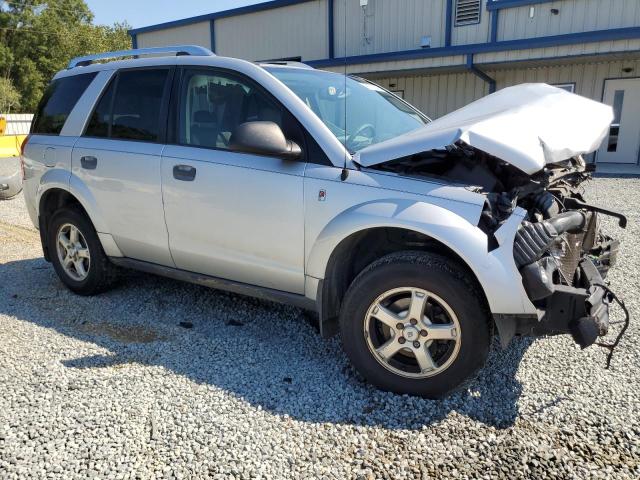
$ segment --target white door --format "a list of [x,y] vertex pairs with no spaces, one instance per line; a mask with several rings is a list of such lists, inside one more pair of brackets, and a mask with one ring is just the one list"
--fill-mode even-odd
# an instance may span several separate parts
[[610,128],[609,133],[597,154],[597,163],[638,164],[640,149],[640,77],[639,78],[625,79],[606,80],[605,85],[603,103],[610,105],[614,108],[614,120]]

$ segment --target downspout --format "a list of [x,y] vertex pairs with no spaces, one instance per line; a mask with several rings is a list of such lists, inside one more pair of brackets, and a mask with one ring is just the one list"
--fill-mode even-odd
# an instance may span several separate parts
[[469,71],[487,83],[489,87],[489,94],[496,92],[496,80],[494,79],[478,68],[475,65],[473,61],[473,54],[468,54],[467,56],[466,67],[468,71]]

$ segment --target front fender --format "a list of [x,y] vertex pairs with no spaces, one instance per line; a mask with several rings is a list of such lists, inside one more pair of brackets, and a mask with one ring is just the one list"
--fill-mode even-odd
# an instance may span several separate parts
[[476,226],[481,210],[479,206],[455,201],[457,211],[422,201],[387,199],[367,202],[350,208],[335,216],[322,230],[314,242],[309,254],[306,269],[307,275],[320,279],[324,278],[331,253],[343,240],[356,233],[370,229],[383,227],[407,229],[426,235],[442,243],[455,252],[469,267],[476,276],[486,296],[492,312],[514,314],[535,313],[535,308],[530,302],[522,285],[521,278],[513,259],[512,247],[515,234],[524,212],[518,211],[495,233],[501,245],[492,251],[488,251],[486,234]]

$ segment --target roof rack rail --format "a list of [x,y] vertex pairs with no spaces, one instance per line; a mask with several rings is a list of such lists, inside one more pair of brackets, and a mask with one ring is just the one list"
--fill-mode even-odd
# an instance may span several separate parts
[[192,45],[181,45],[177,46],[155,47],[107,52],[73,58],[68,64],[67,69],[71,69],[77,67],[88,66],[100,60],[112,59],[121,57],[154,55],[171,54],[178,56],[188,55],[193,56],[211,56],[216,55],[208,49],[200,46]]
[[289,66],[307,69],[315,69],[312,67],[302,62],[297,61],[283,60],[273,60],[269,61],[259,61],[255,63],[262,65],[278,65]]

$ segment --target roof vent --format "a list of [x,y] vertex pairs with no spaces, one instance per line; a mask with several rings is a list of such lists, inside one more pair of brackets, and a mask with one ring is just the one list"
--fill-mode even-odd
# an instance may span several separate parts
[[461,26],[465,25],[476,24],[480,22],[481,0],[456,0],[455,19],[455,26]]

